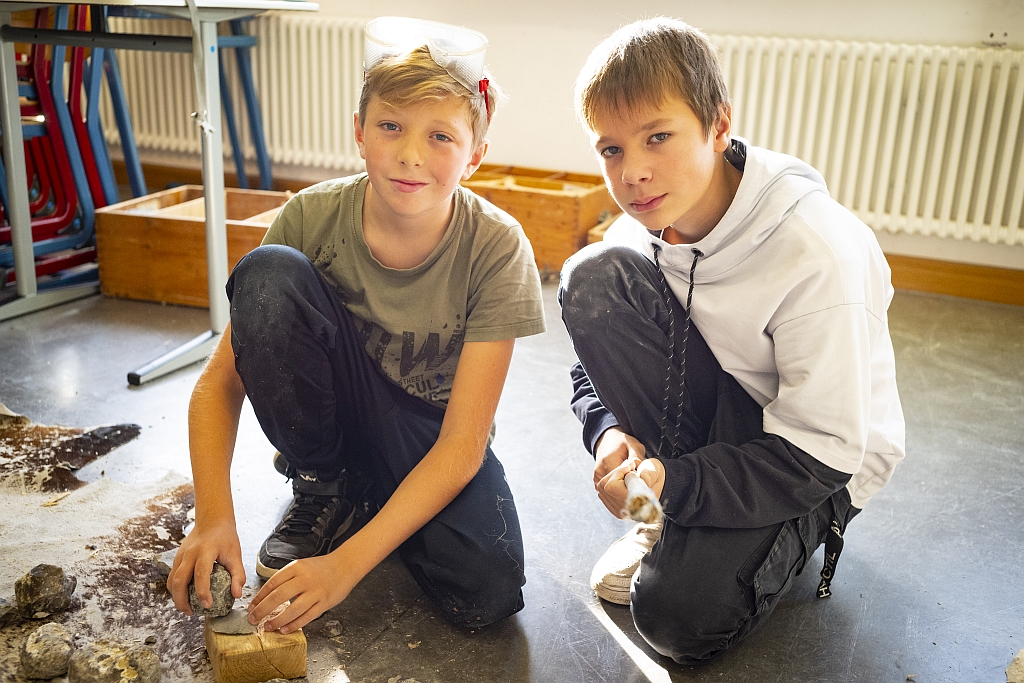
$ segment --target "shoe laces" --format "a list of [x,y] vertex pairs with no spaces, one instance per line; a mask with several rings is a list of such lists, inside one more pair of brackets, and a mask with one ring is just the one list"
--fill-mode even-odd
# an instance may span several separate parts
[[295,497],[291,508],[282,520],[278,527],[278,532],[286,535],[303,536],[313,533],[322,534],[330,519],[332,514],[336,512],[340,503],[338,497],[328,496],[317,496],[295,492]]

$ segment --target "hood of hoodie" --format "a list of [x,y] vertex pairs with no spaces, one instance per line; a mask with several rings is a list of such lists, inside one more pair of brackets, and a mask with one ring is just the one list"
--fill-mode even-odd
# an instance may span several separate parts
[[702,253],[694,275],[695,283],[712,282],[748,258],[788,217],[802,198],[814,192],[828,193],[824,179],[813,167],[794,157],[749,145],[740,138],[733,138],[734,143],[746,147],[746,159],[737,193],[725,214],[711,232],[701,240],[692,244],[671,244],[651,234],[638,222],[628,216],[623,216],[614,227],[632,232],[637,230],[648,236],[644,251],[653,259],[654,246],[660,247],[659,261],[662,267],[688,282],[695,249]]

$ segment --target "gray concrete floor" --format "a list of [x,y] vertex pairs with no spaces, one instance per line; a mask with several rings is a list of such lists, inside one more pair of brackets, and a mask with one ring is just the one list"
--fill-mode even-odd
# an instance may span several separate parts
[[[1005,668],[1024,641],[1024,309],[899,291],[890,312],[900,390],[907,418],[907,458],[892,481],[850,526],[831,600],[814,598],[821,550],[764,628],[721,658],[702,668],[681,667],[652,653],[635,632],[626,609],[598,602],[586,584],[593,562],[628,527],[605,512],[590,486],[592,462],[580,443],[578,424],[568,408],[573,349],[560,323],[552,286],[545,286],[549,333],[519,341],[499,411],[495,450],[506,467],[523,526],[527,561],[526,609],[503,623],[471,633],[448,626],[426,601],[399,562],[391,558],[370,575],[343,604],[327,613],[344,624],[344,648],[318,635],[319,621],[309,627],[310,681],[388,681],[397,676],[421,681],[919,681],[1003,681]],[[94,297],[0,324],[0,401],[39,422],[83,426],[134,421],[144,427],[140,438],[86,467],[80,476],[90,482],[105,476],[131,482],[154,481],[172,470],[189,476],[186,424],[187,400],[200,368],[199,364],[142,387],[128,387],[125,373],[206,329],[207,311]],[[271,448],[247,407],[243,417],[234,467],[236,503],[251,586],[255,584],[255,551],[289,500],[288,485],[271,470]]]

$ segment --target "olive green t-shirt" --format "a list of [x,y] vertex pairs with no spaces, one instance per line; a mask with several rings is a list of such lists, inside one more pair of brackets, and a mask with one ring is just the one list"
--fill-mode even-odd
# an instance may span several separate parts
[[262,244],[282,244],[303,252],[334,287],[349,312],[353,314],[367,353],[391,380],[412,394],[438,406],[446,406],[464,342],[498,341],[536,334],[545,331],[539,276],[530,244],[516,219],[461,186],[455,191],[453,216],[439,244],[422,264],[410,269],[388,268],[375,259],[363,239],[362,208],[367,176],[362,174],[319,183],[298,193],[287,202],[265,236]]

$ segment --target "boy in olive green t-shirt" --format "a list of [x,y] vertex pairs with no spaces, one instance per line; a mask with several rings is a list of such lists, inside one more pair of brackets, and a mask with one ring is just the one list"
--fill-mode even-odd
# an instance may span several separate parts
[[[516,220],[458,185],[476,170],[488,149],[485,135],[498,93],[481,68],[440,67],[433,32],[464,31],[455,39],[482,35],[420,21],[426,43],[372,59],[368,36],[366,73],[354,133],[368,172],[314,186],[292,197],[268,232],[263,245],[239,262],[227,284],[232,323],[197,383],[190,406],[190,445],[196,493],[196,526],[183,543],[168,581],[176,606],[188,613],[187,585],[194,578],[200,602],[210,605],[209,576],[215,561],[230,570],[234,596],[240,597],[245,577],[231,500],[229,470],[241,402],[247,395],[266,436],[280,452],[274,466],[293,480],[294,502],[258,552],[257,573],[269,579],[250,604],[250,621],[256,623],[290,599],[290,605],[265,628],[291,633],[340,602],[368,572],[396,548],[418,584],[450,621],[478,628],[522,609],[523,547],[515,506],[501,466],[487,444],[516,338],[544,331],[539,278],[528,241]],[[381,509],[363,528],[332,550],[332,542],[351,526],[356,500],[366,489],[360,482],[372,484],[370,497]],[[367,26],[387,29],[389,19]]]

